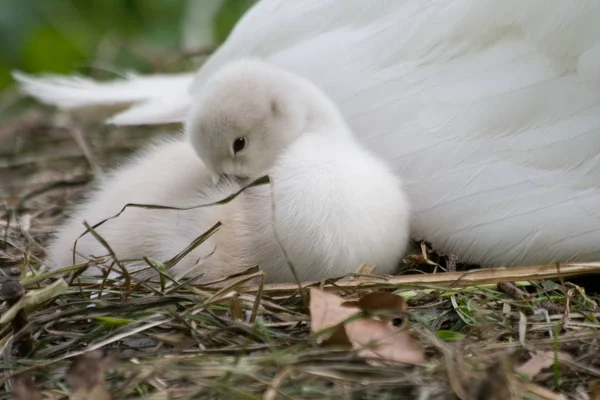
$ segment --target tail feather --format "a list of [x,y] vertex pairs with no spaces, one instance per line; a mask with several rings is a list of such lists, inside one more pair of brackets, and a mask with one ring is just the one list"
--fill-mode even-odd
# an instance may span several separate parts
[[154,99],[137,104],[110,118],[107,122],[116,125],[154,125],[172,123],[180,123],[184,121],[191,99],[187,92],[177,96],[171,96]]
[[122,80],[107,82],[98,82],[88,78],[73,76],[66,77],[55,75],[36,77],[15,70],[12,75],[19,84],[22,92],[46,104],[53,105],[63,109],[73,109],[94,106],[100,106],[143,103],[111,118],[110,122],[117,124],[146,124],[150,121],[181,121],[180,109],[187,108],[188,90],[193,80],[194,74],[183,74],[140,76],[133,74],[129,74]]

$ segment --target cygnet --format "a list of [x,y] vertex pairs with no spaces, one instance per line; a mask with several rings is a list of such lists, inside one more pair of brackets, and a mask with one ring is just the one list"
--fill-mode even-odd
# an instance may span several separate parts
[[[247,194],[244,225],[253,228],[270,221],[273,201],[275,212],[275,233],[302,281],[342,275],[355,271],[361,263],[375,265],[379,274],[391,274],[399,262],[407,244],[409,229],[409,205],[399,179],[386,164],[365,149],[356,141],[333,102],[311,82],[299,76],[257,60],[242,60],[225,65],[207,84],[195,100],[186,125],[188,139],[216,180],[222,175],[253,179],[267,173],[272,181],[272,194],[264,187],[254,188]],[[260,264],[270,281],[290,281],[292,277],[285,261],[272,257],[265,257]],[[268,249],[270,254],[279,254],[273,246],[271,237],[263,235],[267,242],[260,243],[261,248]],[[249,230],[248,235],[259,235],[263,233]]]
[[[318,88],[303,78],[256,60],[244,60],[229,64],[215,74],[195,101],[186,126],[187,141],[164,142],[145,150],[127,164],[100,181],[98,187],[58,233],[49,250],[49,266],[56,268],[72,264],[73,242],[85,230],[82,221],[94,224],[115,214],[127,203],[157,204],[183,208],[219,200],[238,190],[237,178],[255,178],[269,174],[272,184],[248,189],[228,204],[180,211],[130,208],[117,218],[106,222],[96,230],[128,269],[145,267],[143,256],[163,262],[175,256],[219,220],[223,225],[215,234],[177,263],[169,272],[177,278],[203,275],[199,281],[213,281],[256,265],[264,271],[268,282],[291,282],[293,278],[287,260],[294,265],[301,280],[317,280],[344,275],[356,270],[361,263],[376,265],[378,274],[391,273],[401,259],[408,238],[409,208],[399,180],[384,163],[362,148],[352,136],[336,107]],[[104,246],[88,233],[77,242],[76,262],[108,254]]]

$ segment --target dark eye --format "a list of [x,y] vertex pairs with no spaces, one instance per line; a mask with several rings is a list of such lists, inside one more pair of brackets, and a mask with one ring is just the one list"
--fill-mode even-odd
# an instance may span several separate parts
[[245,137],[240,137],[234,140],[233,147],[234,154],[239,152],[243,150],[246,147],[247,141]]

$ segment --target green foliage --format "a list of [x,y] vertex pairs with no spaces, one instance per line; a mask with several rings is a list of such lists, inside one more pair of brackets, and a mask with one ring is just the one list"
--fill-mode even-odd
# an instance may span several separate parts
[[213,29],[218,42],[224,41],[239,19],[255,2],[257,0],[225,0],[223,4],[215,17],[215,21]]
[[[133,69],[142,72],[150,72],[153,68],[152,59],[181,48],[184,17],[190,1],[202,0],[2,0],[0,14],[0,91],[11,83],[10,70],[17,69],[32,73],[47,72],[64,74],[74,71],[90,73],[117,68],[121,70]],[[241,15],[253,4],[256,0],[223,0],[223,3],[215,15],[212,27],[217,44],[224,40]]]
[[447,330],[438,330],[436,333],[439,338],[445,341],[457,341],[462,340],[466,337],[465,336],[464,334],[459,332]]
[[57,72],[68,72],[79,62],[86,56],[88,52],[77,47],[71,42],[64,39],[60,32],[50,25],[39,25],[32,29],[25,38],[20,53],[20,61],[25,68],[29,70],[36,66],[41,66],[50,71]]

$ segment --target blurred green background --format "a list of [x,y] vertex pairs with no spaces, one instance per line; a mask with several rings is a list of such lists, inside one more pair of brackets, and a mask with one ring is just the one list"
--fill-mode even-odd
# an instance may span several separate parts
[[16,69],[31,73],[49,72],[58,73],[80,72],[99,78],[110,76],[114,71],[134,70],[139,72],[164,71],[180,68],[175,66],[187,54],[197,54],[222,42],[240,17],[257,0],[0,0],[0,91],[12,83],[10,71]]

